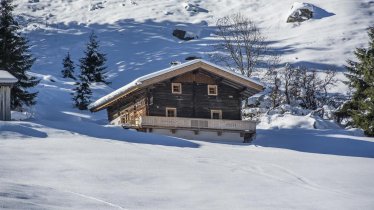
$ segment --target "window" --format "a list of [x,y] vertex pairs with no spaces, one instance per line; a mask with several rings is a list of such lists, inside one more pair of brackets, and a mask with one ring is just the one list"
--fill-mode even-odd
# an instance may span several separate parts
[[211,110],[211,119],[222,119],[222,110]]
[[172,93],[175,94],[181,94],[182,92],[182,87],[181,83],[172,83]]
[[214,96],[218,95],[218,90],[217,85],[208,85],[208,95],[216,95]]
[[121,119],[121,123],[123,124],[127,124],[129,120],[128,119],[128,113],[125,113],[123,117]]
[[176,108],[166,108],[166,117],[176,117],[177,115],[177,113]]

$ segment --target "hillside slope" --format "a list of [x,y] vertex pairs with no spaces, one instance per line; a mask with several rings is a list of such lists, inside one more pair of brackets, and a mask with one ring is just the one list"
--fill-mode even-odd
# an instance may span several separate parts
[[[213,49],[209,45],[213,43],[214,25],[217,19],[236,12],[240,12],[254,20],[262,29],[273,49],[282,56],[282,63],[289,62],[322,70],[331,69],[342,70],[346,60],[354,58],[352,52],[356,48],[367,44],[366,28],[372,23],[374,11],[374,3],[369,0],[333,0],[329,1],[315,0],[308,1],[316,6],[316,18],[299,24],[286,23],[286,19],[290,12],[294,0],[279,1],[275,0],[260,1],[254,0],[239,1],[227,0],[190,1],[191,4],[199,5],[199,12],[186,11],[184,2],[168,0],[151,1],[143,0],[117,0],[97,1],[75,0],[77,1],[62,0],[30,1],[16,0],[17,7],[16,12],[20,21],[26,27],[24,31],[31,41],[33,54],[37,57],[37,61],[32,70],[42,78],[59,77],[62,59],[69,50],[76,62],[83,54],[83,48],[88,39],[89,33],[93,30],[98,34],[103,50],[108,55],[108,74],[112,83],[111,87],[116,89],[137,77],[169,66],[169,62],[177,60],[182,61],[189,55],[194,55],[209,59],[208,53]],[[177,28],[186,29],[198,35],[199,39],[187,42],[181,41],[172,36],[172,30]],[[333,91],[345,92],[347,87],[337,86],[341,89]],[[99,91],[96,96],[103,94]]]

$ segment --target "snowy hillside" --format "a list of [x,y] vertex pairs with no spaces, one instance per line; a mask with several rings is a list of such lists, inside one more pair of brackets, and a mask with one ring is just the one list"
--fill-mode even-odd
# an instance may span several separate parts
[[[286,23],[287,17],[290,13],[294,0],[276,0],[258,1],[254,0],[240,1],[223,0],[217,1],[191,1],[191,5],[199,5],[197,12],[189,11],[183,1],[161,0],[157,1],[139,0],[120,0],[94,1],[78,0],[74,1],[62,0],[28,1],[22,0],[15,0],[18,5],[16,12],[27,27],[25,32],[30,39],[33,46],[33,52],[38,59],[33,69],[37,74],[57,76],[61,66],[61,61],[68,49],[76,61],[82,56],[82,52],[90,31],[95,30],[102,42],[103,50],[108,54],[108,66],[113,88],[117,88],[137,77],[156,70],[168,67],[170,62],[176,60],[183,61],[188,55],[194,55],[209,59],[207,53],[211,51],[213,28],[217,19],[235,12],[240,12],[253,19],[261,27],[271,46],[277,53],[281,54],[283,63],[289,62],[304,65],[323,70],[328,69],[342,70],[346,60],[352,58],[352,53],[355,48],[367,44],[367,36],[365,31],[372,23],[374,11],[373,1],[367,0],[335,0],[327,1],[315,0],[307,1],[315,6],[315,18],[300,24]],[[181,41],[172,36],[172,30],[177,28],[185,29],[198,35],[199,39],[187,42]]]
[[[374,138],[362,137],[361,131],[341,129],[336,123],[309,116],[294,116],[287,114],[277,114],[262,117],[258,127],[257,138],[251,145],[222,142],[215,143],[190,140],[136,132],[108,125],[106,112],[91,113],[74,108],[71,96],[74,81],[61,78],[62,60],[69,50],[76,65],[81,57],[91,31],[95,31],[101,43],[101,49],[106,55],[110,86],[97,84],[93,86],[94,100],[128,83],[138,77],[168,67],[172,61],[184,61],[187,56],[197,56],[208,60],[214,41],[214,26],[217,19],[235,12],[240,12],[253,19],[260,26],[272,49],[282,56],[281,62],[304,65],[321,71],[332,69],[340,72],[338,77],[343,78],[344,66],[347,59],[353,59],[353,52],[356,47],[367,46],[366,30],[374,21],[374,2],[370,0],[311,0],[307,2],[313,4],[316,16],[312,19],[298,24],[286,22],[295,0],[195,0],[187,4],[183,1],[168,0],[15,0],[17,20],[24,26],[23,32],[30,41],[31,50],[36,59],[31,73],[42,80],[35,90],[39,92],[36,105],[25,113],[13,113],[13,119],[25,119],[20,121],[0,122],[0,208],[11,209],[365,209],[374,209]],[[197,36],[196,40],[182,41],[172,36],[173,29],[184,29]],[[345,93],[349,89],[340,83],[330,91]]]
[[[74,1],[64,0],[29,1],[21,0],[15,0],[17,7],[15,12],[18,16],[19,22],[25,26],[24,32],[30,40],[32,47],[32,52],[37,59],[32,69],[33,73],[42,80],[37,89],[40,90],[38,104],[34,108],[35,118],[56,120],[69,115],[63,112],[69,112],[72,108],[70,92],[74,83],[70,80],[61,79],[60,73],[62,66],[61,62],[68,50],[76,64],[83,55],[84,47],[92,30],[96,32],[101,42],[103,52],[107,54],[107,62],[110,87],[100,86],[94,90],[94,100],[124,85],[138,77],[170,66],[171,61],[184,61],[187,56],[197,56],[209,60],[209,54],[212,50],[211,44],[214,43],[214,26],[217,19],[235,12],[240,12],[253,19],[261,27],[273,50],[281,55],[282,63],[290,62],[294,64],[304,65],[321,70],[333,69],[339,71],[344,71],[343,65],[347,59],[352,59],[355,47],[363,46],[367,44],[366,28],[372,23],[374,8],[373,2],[368,0],[342,0],[321,1],[315,0],[308,2],[315,6],[315,18],[299,24],[286,23],[286,19],[292,11],[293,0],[278,1],[276,0],[260,1],[251,0],[243,1],[222,0],[218,1],[190,1],[189,5],[181,1],[162,0],[158,1],[136,0],[120,0],[94,1],[78,0]],[[188,42],[179,40],[171,35],[174,29],[183,29],[195,34],[200,38]],[[346,93],[348,88],[340,82],[337,86],[331,88],[332,92]],[[49,114],[39,111],[47,108],[60,117],[45,115]],[[341,72],[337,77],[345,79]],[[101,118],[106,118],[104,113]]]

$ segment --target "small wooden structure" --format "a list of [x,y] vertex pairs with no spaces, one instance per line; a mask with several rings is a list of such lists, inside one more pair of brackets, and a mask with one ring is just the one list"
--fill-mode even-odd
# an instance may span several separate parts
[[12,75],[7,71],[3,70],[0,70],[0,121],[7,121],[11,119],[11,103],[10,99],[11,93],[11,88],[18,80]]
[[[222,136],[228,133],[235,133],[239,139],[249,141],[256,131],[256,122],[252,121],[242,120],[241,115],[242,102],[251,96],[263,90],[262,84],[243,76],[203,60],[193,60],[186,63],[178,65],[146,75],[115,91],[93,103],[88,107],[93,113],[107,108],[109,122],[115,125],[120,125],[126,128],[134,128],[140,131],[155,132],[177,136],[182,136],[177,134],[185,134],[188,132],[193,135],[204,135],[208,132],[217,134],[214,136]],[[200,139],[196,136],[193,136],[194,139]]]

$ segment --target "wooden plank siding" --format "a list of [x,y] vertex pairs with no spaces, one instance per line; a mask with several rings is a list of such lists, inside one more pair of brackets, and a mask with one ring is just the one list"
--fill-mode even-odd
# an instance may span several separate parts
[[218,96],[210,96],[207,91],[208,85],[199,83],[182,83],[182,94],[171,94],[171,82],[164,82],[156,85],[152,91],[153,99],[153,104],[149,106],[149,116],[165,116],[166,107],[175,108],[177,109],[177,117],[196,118],[211,118],[211,110],[222,110],[222,119],[241,120],[241,101],[237,90],[229,86],[222,84],[217,84],[218,88]]
[[11,90],[11,86],[9,85],[1,85],[0,83],[0,121],[7,121],[11,120],[11,102],[10,98]]

